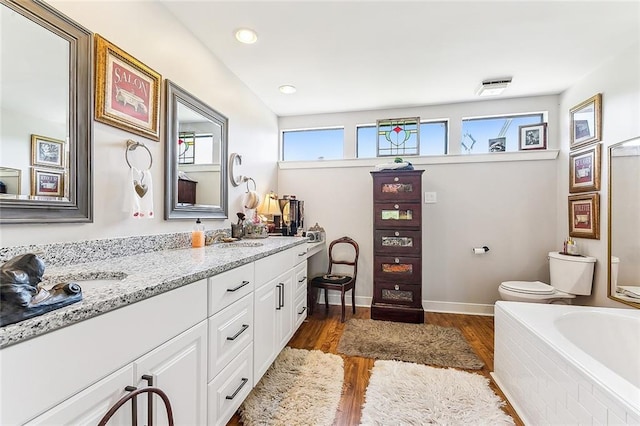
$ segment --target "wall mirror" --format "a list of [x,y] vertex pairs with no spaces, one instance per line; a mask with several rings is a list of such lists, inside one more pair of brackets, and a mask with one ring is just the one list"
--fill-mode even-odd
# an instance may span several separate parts
[[224,219],[228,217],[227,186],[227,134],[228,119],[218,112],[171,81],[166,80],[166,118],[165,181],[166,185],[165,202],[165,219],[204,218]]
[[92,218],[91,181],[92,99],[91,65],[92,39],[90,32],[42,2],[0,0],[0,35],[1,45],[0,114],[3,118],[0,133],[0,182],[0,223],[77,222],[90,222]]
[[609,261],[608,270],[609,290],[608,294],[610,298],[640,309],[640,216],[638,212],[640,208],[640,137],[609,146],[609,190],[608,257]]

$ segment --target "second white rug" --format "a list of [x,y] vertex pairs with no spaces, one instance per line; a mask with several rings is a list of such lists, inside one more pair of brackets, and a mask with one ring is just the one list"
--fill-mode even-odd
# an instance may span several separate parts
[[332,425],[341,396],[344,376],[343,360],[340,356],[326,353],[316,350],[312,351],[285,347],[265,374],[240,407],[241,420],[245,426],[262,425]]
[[407,362],[377,360],[374,365],[367,389],[361,419],[361,425],[420,425],[435,424],[458,425],[514,425],[513,419],[500,409],[505,404],[488,386],[489,380],[481,375],[453,369],[436,368]]

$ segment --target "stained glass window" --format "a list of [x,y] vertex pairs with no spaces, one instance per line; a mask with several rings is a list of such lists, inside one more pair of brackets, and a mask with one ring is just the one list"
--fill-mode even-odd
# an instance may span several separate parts
[[419,116],[410,118],[388,119],[377,120],[377,157],[390,156],[419,155],[419,144],[420,122]]
[[194,164],[195,160],[195,132],[180,132],[178,140],[178,164]]

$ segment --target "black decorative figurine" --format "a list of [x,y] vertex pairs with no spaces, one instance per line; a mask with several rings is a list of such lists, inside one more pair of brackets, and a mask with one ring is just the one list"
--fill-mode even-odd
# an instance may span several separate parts
[[80,286],[76,283],[60,283],[55,285],[49,290],[39,287],[45,268],[44,262],[34,254],[23,254],[9,260],[0,267],[0,327],[34,317],[79,301],[83,298]]

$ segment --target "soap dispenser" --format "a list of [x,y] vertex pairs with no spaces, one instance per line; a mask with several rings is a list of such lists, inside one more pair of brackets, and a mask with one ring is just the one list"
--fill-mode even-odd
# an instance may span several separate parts
[[201,222],[199,218],[196,221],[194,228],[192,232],[192,248],[200,248],[204,247],[205,243],[205,237],[204,226]]

